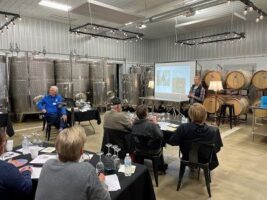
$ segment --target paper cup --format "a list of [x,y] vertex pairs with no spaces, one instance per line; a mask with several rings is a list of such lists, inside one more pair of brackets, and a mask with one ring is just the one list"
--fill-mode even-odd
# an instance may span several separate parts
[[38,156],[39,150],[38,146],[33,146],[29,147],[29,149],[32,159],[36,158]]
[[7,140],[6,147],[6,149],[8,152],[13,150],[13,140]]

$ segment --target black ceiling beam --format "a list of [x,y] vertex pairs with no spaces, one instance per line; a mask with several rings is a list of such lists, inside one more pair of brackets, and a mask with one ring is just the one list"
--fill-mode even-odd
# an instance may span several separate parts
[[256,6],[252,1],[248,0],[238,0],[247,6],[248,7],[253,7],[253,10],[257,11],[259,14],[263,14],[263,16],[267,16],[267,14],[261,9]]

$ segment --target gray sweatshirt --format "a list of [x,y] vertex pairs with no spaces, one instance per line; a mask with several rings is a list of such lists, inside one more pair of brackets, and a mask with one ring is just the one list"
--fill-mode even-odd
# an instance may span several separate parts
[[82,163],[74,162],[68,162],[64,163],[59,161],[55,159],[51,159],[45,163],[42,169],[38,184],[36,193],[35,200],[110,200],[109,192],[104,189],[98,178],[96,174],[95,169],[92,165],[87,162],[80,162]]

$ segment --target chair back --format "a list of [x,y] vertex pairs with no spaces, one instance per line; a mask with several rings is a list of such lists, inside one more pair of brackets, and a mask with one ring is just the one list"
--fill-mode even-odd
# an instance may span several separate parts
[[154,138],[150,136],[144,135],[132,134],[132,140],[135,151],[144,152],[159,152],[161,150],[162,146],[162,139],[160,138]]
[[[184,144],[185,149],[187,149],[187,151],[182,152],[183,153],[183,158],[181,159],[194,163],[200,163],[202,164],[211,163],[213,154],[214,152],[214,147],[215,145],[209,142],[191,141],[186,141]],[[185,154],[187,154],[188,152],[188,155]]]
[[130,133],[128,133],[123,131],[108,128],[104,128],[104,135],[103,137],[101,150],[105,153],[107,153],[107,147],[104,146],[108,143],[110,143],[113,145],[118,145],[119,148],[121,148],[121,150],[119,153],[119,157],[122,159],[124,159],[126,152],[129,152],[127,142],[125,136]]

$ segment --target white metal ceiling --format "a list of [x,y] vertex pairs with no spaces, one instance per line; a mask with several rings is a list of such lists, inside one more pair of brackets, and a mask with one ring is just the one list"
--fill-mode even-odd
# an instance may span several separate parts
[[[60,11],[43,7],[38,5],[39,0],[0,0],[0,10],[19,13],[23,16],[27,16],[35,18],[39,18],[67,23],[69,18],[71,19],[71,24],[75,24],[77,25],[86,22],[90,20],[89,16],[84,16],[72,13],[69,15],[65,12]],[[199,22],[184,26],[179,28],[179,31],[193,31],[194,29],[198,29],[204,26],[211,26],[220,23],[228,23],[232,13],[236,12],[242,15],[244,5],[236,1],[232,6],[227,6],[227,4],[206,9],[191,17],[178,16],[176,18],[179,24],[183,24],[187,22],[200,20]],[[96,0],[98,1],[122,9],[126,12],[130,12],[139,15],[149,17],[153,15],[184,6],[186,2],[189,2],[193,0]],[[156,38],[174,35],[175,18],[166,20],[152,24],[148,24],[147,29],[140,30],[145,34],[147,38]],[[86,0],[52,0],[59,2],[68,4],[73,7],[77,7],[86,2]],[[104,25],[117,26],[121,26],[122,24],[115,23],[107,20],[99,19],[93,16],[94,23],[100,23]],[[260,8],[267,12],[267,0],[253,0],[254,3]],[[255,14],[249,14],[248,19],[254,20]],[[130,30],[141,31],[136,29],[136,27],[131,27]]]

